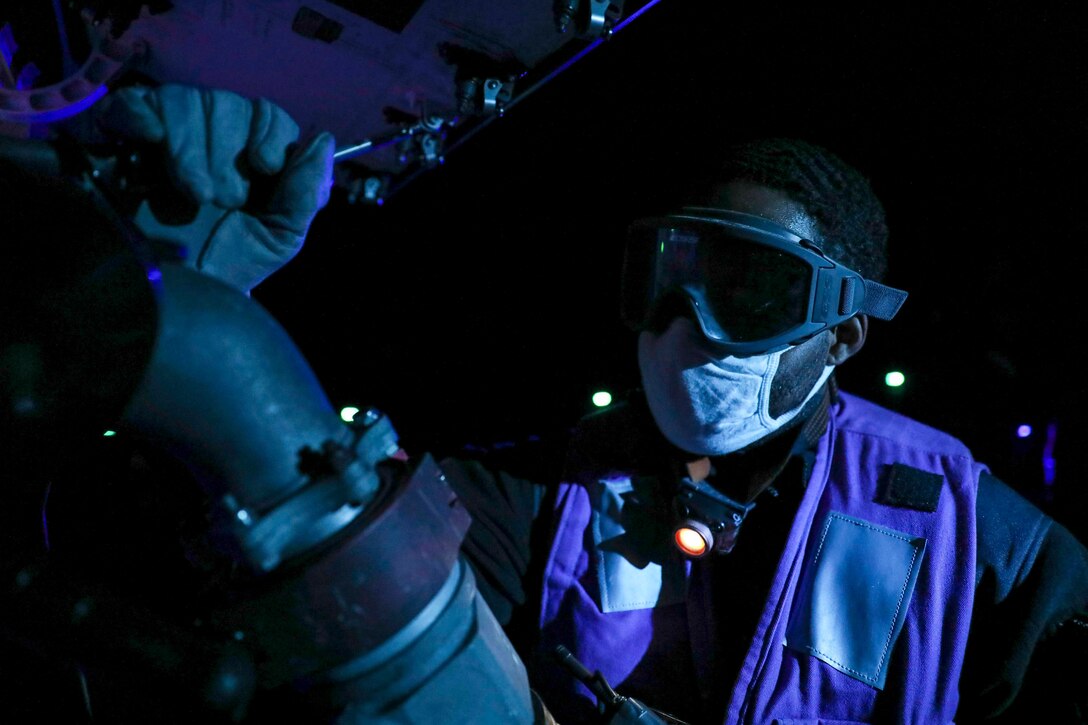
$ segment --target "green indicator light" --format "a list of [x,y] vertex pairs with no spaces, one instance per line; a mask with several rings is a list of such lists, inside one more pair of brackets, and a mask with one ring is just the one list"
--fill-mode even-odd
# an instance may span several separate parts
[[902,372],[896,371],[891,371],[886,374],[884,379],[887,386],[892,387],[901,387],[905,382],[905,376]]
[[340,410],[340,416],[344,422],[352,422],[356,414],[359,414],[359,408],[352,406],[346,406]]
[[108,430],[104,432],[103,436],[106,437],[111,437],[116,435],[116,432],[112,430]]
[[606,391],[598,391],[592,395],[592,401],[595,406],[600,407],[605,407],[612,403],[612,395]]

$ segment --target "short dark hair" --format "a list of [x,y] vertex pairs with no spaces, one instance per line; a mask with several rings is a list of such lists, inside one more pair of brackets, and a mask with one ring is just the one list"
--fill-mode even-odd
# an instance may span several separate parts
[[817,240],[827,255],[870,279],[881,281],[884,277],[887,265],[887,228],[884,208],[867,179],[861,172],[827,149],[802,139],[774,137],[740,142],[728,148],[722,163],[698,183],[705,191],[715,184],[741,180],[754,182],[781,191],[800,204],[817,222],[823,239]]

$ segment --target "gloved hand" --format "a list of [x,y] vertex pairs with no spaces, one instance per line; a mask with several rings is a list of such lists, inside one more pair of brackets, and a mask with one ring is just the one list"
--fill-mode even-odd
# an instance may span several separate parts
[[160,218],[147,201],[141,204],[134,217],[136,225],[148,236],[184,246],[187,264],[247,292],[293,258],[301,248],[314,216],[328,201],[332,184],[334,140],[330,133],[321,133],[300,149],[292,146],[299,139],[299,127],[285,110],[264,99],[251,100],[232,92],[166,83],[158,87],[126,87],[114,91],[99,102],[95,118],[102,132],[119,140],[159,145],[165,154],[165,163],[175,190],[197,206],[196,213],[180,221]]

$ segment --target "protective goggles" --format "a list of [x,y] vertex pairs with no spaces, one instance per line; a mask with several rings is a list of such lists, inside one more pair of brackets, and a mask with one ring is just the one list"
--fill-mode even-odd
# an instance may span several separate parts
[[726,210],[686,207],[679,213],[636,221],[629,227],[622,283],[622,313],[624,321],[635,330],[645,329],[667,311],[668,300],[686,299],[704,336],[730,355],[767,354],[797,344],[860,313],[884,320],[894,317],[908,293],[867,279],[826,256],[815,243],[772,221],[753,215]]

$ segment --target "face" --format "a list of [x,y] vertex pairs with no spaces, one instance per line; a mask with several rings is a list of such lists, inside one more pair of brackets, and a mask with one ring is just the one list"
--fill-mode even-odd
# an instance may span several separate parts
[[[754,182],[735,181],[715,187],[709,206],[757,215],[778,223],[808,239],[819,239],[818,223],[805,210],[803,206],[789,198],[786,194]],[[827,330],[784,353],[771,385],[769,411],[772,416],[777,416],[801,403],[815,384],[826,365],[833,362],[828,354],[835,339],[835,331]]]

